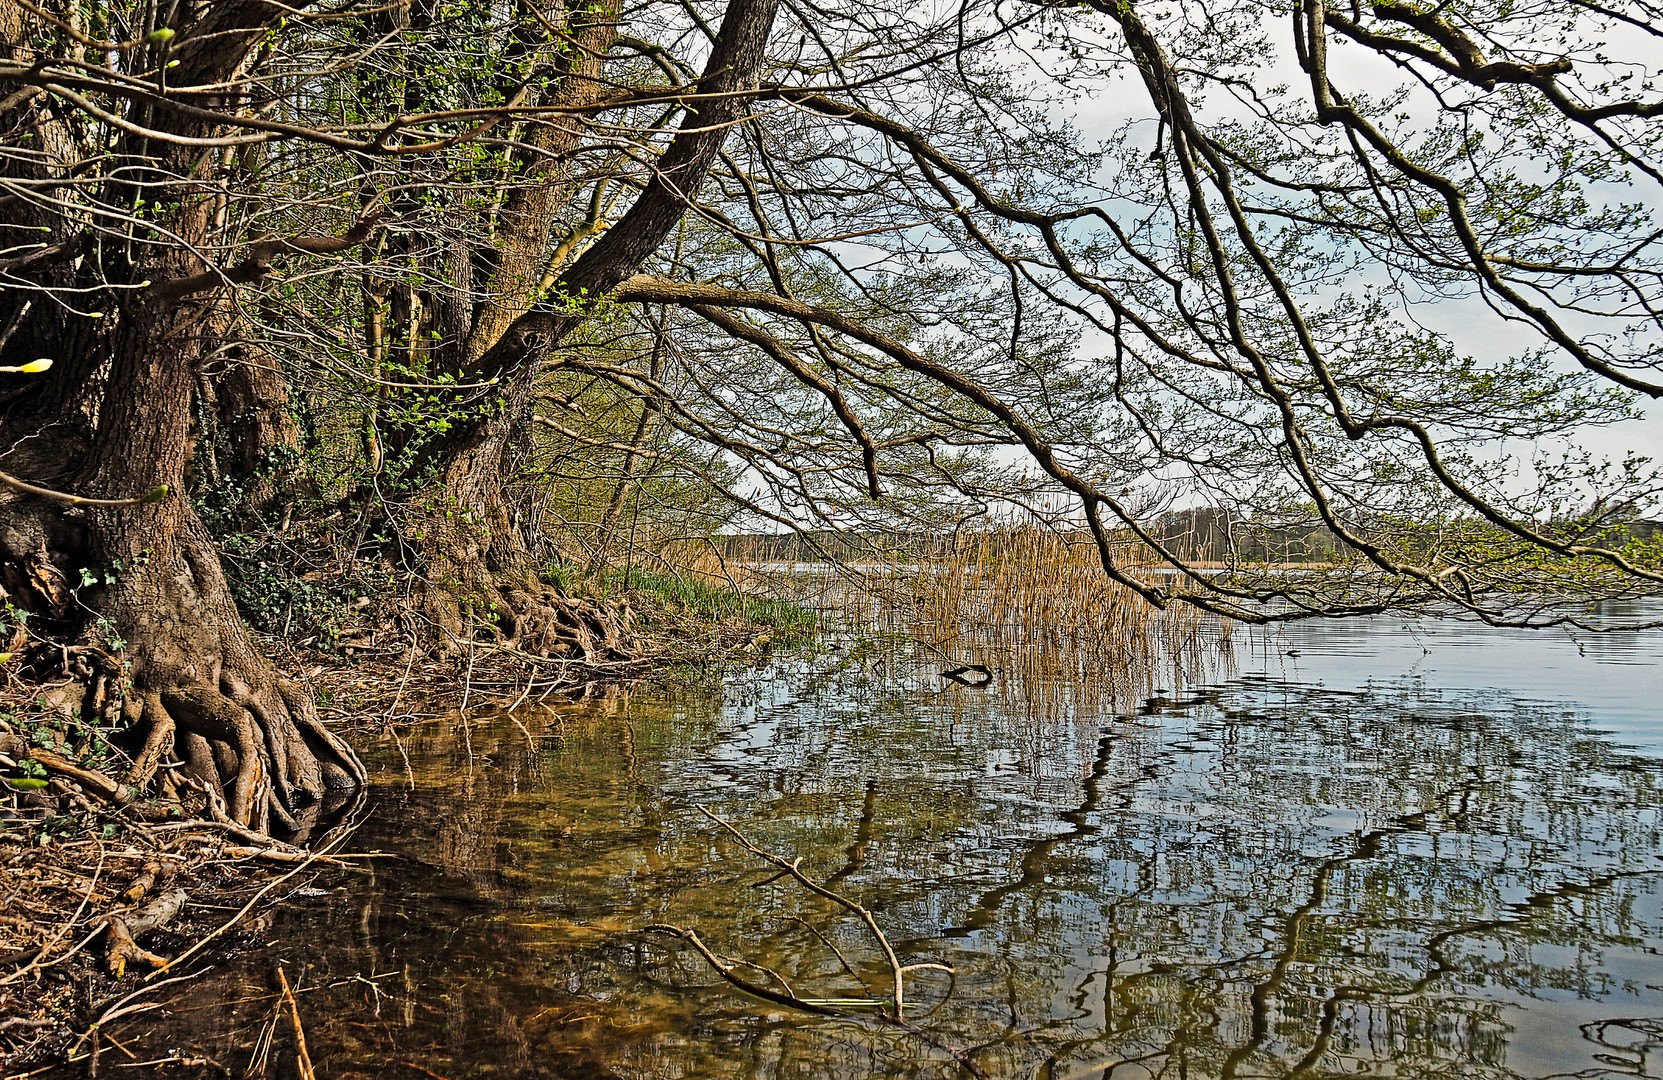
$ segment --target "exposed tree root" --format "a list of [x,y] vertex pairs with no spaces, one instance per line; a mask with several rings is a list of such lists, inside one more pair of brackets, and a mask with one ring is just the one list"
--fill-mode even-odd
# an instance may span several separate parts
[[513,576],[505,583],[489,580],[464,593],[453,586],[429,586],[418,608],[438,633],[440,650],[455,653],[466,651],[467,643],[489,641],[535,657],[571,660],[595,666],[638,660],[644,653],[635,628],[635,615],[626,601],[576,596],[527,574]]
[[425,584],[416,600],[416,608],[435,632],[439,649],[453,654],[466,652],[470,644],[488,640],[533,656],[600,665],[637,660],[643,655],[634,613],[626,601],[576,595],[538,578],[531,556],[494,486],[476,496],[472,510],[431,511],[424,517],[422,546]]
[[176,889],[164,894],[137,911],[108,915],[106,922],[107,945],[106,968],[113,977],[120,978],[124,973],[129,962],[138,961],[156,970],[168,965],[168,959],[145,950],[136,943],[135,938],[169,923],[183,911],[187,901],[186,891]]
[[[70,737],[104,740],[127,756],[123,768],[77,774],[68,759],[41,762],[108,804],[127,807],[141,794],[192,805],[202,796],[220,804],[227,819],[262,835],[305,840],[340,800],[337,796],[360,789],[366,779],[363,767],[351,749],[320,722],[310,694],[286,678],[253,646],[226,588],[216,550],[187,506],[169,508],[178,518],[173,528],[148,532],[167,541],[136,550],[131,542],[118,558],[64,542],[49,508],[35,507],[36,518],[20,517],[0,532],[0,600],[28,610],[32,617],[18,630],[23,675],[53,685],[41,698]],[[111,535],[146,534],[132,523],[108,523]]]

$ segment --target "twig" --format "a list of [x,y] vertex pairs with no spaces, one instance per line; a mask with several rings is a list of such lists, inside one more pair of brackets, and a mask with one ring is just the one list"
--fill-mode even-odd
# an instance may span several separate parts
[[6,985],[16,981],[26,974],[58,962],[77,952],[94,938],[104,927],[99,927],[58,960],[49,963],[45,960],[53,947],[68,935],[86,908],[95,890],[104,864],[105,852],[100,844],[99,856],[93,875],[79,905],[68,921],[63,924],[52,938],[42,946],[35,958],[29,964],[0,980],[0,985]]
[[[701,805],[695,808],[734,837],[745,849],[781,871],[780,876],[788,876],[816,895],[828,900],[859,917],[887,959],[893,978],[893,992],[890,1001],[834,998],[818,999],[800,997],[780,974],[758,963],[720,956],[708,947],[693,929],[664,924],[649,925],[644,931],[674,936],[690,945],[723,980],[747,994],[777,1005],[814,1015],[853,1020],[876,1020],[905,1031],[948,1056],[976,1080],[989,1080],[988,1075],[968,1054],[947,1045],[905,1018],[904,975],[918,970],[937,970],[954,974],[952,966],[930,962],[903,965],[870,911],[855,901],[808,878],[801,869],[801,859],[789,860],[760,848],[733,825]],[[746,979],[735,970],[742,965],[767,973],[783,988],[781,992]],[[836,955],[846,971],[865,984],[839,949],[814,927],[803,922]],[[842,1009],[878,1009],[877,1017],[865,1017]]]
[[[277,887],[310,867],[317,859],[310,858],[271,881],[255,893],[228,921],[209,933],[180,955],[147,977],[147,981],[180,964],[201,950],[210,942],[233,927],[259,902]],[[322,858],[322,852],[313,854]]]
[[262,1025],[247,1067],[244,1073],[244,1080],[257,1080],[265,1075],[271,1049],[275,1035],[276,1028],[281,1016],[282,999],[280,994],[275,993],[271,1010]]
[[282,990],[296,1038],[297,1066],[301,1080],[317,1080],[308,1052],[303,1027],[298,1011],[298,1005],[283,968],[279,964],[278,974]]
[[0,471],[0,485],[28,494],[61,501],[80,506],[127,507],[164,500],[168,495],[170,490],[167,484],[160,485],[141,496],[122,499],[97,499],[78,496],[29,483]]

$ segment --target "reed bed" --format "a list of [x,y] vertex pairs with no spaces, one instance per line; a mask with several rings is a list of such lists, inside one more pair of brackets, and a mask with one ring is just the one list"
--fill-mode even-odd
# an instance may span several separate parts
[[[664,554],[686,580],[815,611],[823,634],[876,663],[930,677],[960,666],[979,664],[991,669],[1002,692],[1050,708],[1081,706],[1129,711],[1159,690],[1174,690],[1228,673],[1230,623],[1180,604],[1161,610],[1105,576],[1090,538],[1033,525],[1013,525],[944,537],[839,538],[840,550],[821,558],[786,558],[765,538],[738,538],[720,546],[708,542]],[[1135,547],[1115,552],[1122,565],[1134,565]],[[1161,571],[1144,565],[1135,571],[1153,577]]]

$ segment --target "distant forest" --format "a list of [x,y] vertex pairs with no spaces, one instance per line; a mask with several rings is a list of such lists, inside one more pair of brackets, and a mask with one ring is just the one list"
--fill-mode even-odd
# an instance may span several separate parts
[[[1188,563],[1239,561],[1281,563],[1331,560],[1342,549],[1331,530],[1321,525],[1305,528],[1261,525],[1218,506],[1169,511],[1154,520],[1149,530],[1171,554]],[[934,558],[951,550],[957,534],[925,532],[835,532],[828,530],[805,530],[801,532],[772,534],[760,533],[736,534],[720,538],[719,547],[725,558],[759,562],[793,562],[858,561],[880,557]],[[1591,541],[1615,548],[1628,541],[1650,541],[1663,530],[1663,521],[1637,518],[1605,529]],[[1090,539],[1081,531],[1080,542],[1089,545]]]

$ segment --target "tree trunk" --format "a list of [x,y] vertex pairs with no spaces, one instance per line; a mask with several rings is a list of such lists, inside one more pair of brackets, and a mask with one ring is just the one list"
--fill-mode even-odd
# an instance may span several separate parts
[[499,298],[481,307],[467,351],[469,382],[497,379],[505,386],[498,407],[485,416],[457,424],[419,459],[412,473],[435,469],[442,480],[424,524],[430,581],[422,609],[453,640],[470,640],[476,632],[507,635],[533,650],[603,660],[628,655],[616,647],[626,641],[627,616],[537,582],[536,569],[502,490],[515,440],[529,418],[535,382],[551,351],[589,316],[585,310],[645,263],[673,232],[704,181],[730,129],[744,118],[751,106],[743,91],[754,89],[779,0],[731,0],[699,86],[697,112],[690,110],[645,188],[627,213],[561,276],[554,292],[572,302],[575,314],[530,308],[524,289],[542,279],[533,272],[546,257],[559,180],[521,192],[504,213],[504,257],[495,282]]
[[[0,597],[30,612],[34,666],[56,665],[83,680],[82,716],[124,725],[134,761],[125,780],[137,790],[150,786],[170,758],[182,767],[166,771],[161,794],[206,798],[210,808],[254,829],[304,838],[317,822],[329,791],[362,785],[364,770],[350,749],[320,724],[309,695],[281,675],[256,649],[232,604],[214,545],[182,491],[191,451],[190,414],[201,362],[218,347],[213,293],[182,297],[167,287],[206,270],[196,251],[211,250],[212,202],[193,184],[213,162],[183,143],[212,129],[160,109],[145,120],[170,138],[124,134],[114,156],[153,164],[142,176],[144,195],[165,210],[159,224],[179,242],[160,244],[136,236],[118,256],[112,242],[98,267],[78,270],[74,308],[94,308],[104,318],[64,317],[58,303],[40,302],[19,320],[17,338],[60,362],[21,386],[0,420],[0,469],[23,481],[71,490],[80,499],[46,498],[7,487],[0,494]],[[169,71],[174,94],[199,106],[225,106],[217,91],[191,89],[224,84],[261,35],[292,9],[253,0],[230,0],[202,10],[201,18],[176,24]],[[75,140],[66,120],[24,118],[67,147]],[[27,27],[0,19],[12,55],[27,52]],[[111,180],[102,191],[103,207],[117,209],[138,196]],[[166,486],[165,498],[124,505],[98,505],[85,499],[126,500]],[[43,291],[60,286],[59,278],[34,278]],[[43,212],[25,200],[19,212]],[[125,653],[126,673],[112,657]]]
[[637,659],[641,653],[632,633],[633,616],[625,603],[572,595],[559,586],[542,581],[501,480],[514,472],[513,448],[522,444],[519,428],[527,421],[532,404],[532,380],[512,381],[496,413],[448,464],[441,492],[430,497],[424,521],[428,584],[421,598],[421,611],[440,633],[442,643],[453,650],[481,635],[540,656],[569,658],[595,664]]
[[[187,433],[195,367],[201,345],[194,323],[208,321],[200,308],[140,302],[124,305],[114,334],[100,422],[75,489],[93,498],[119,499],[167,485],[167,498],[125,506],[79,505],[7,491],[0,498],[0,578],[10,599],[38,617],[42,643],[30,657],[38,668],[61,657],[81,662],[60,673],[84,678],[83,710],[125,725],[135,761],[125,781],[139,789],[149,784],[169,757],[183,763],[182,775],[201,785],[203,797],[241,825],[298,837],[308,834],[332,789],[352,789],[365,777],[353,751],[320,724],[309,695],[280,674],[253,645],[229,595],[215,547],[188,501],[179,494],[191,448]],[[24,479],[42,478],[44,462],[26,457],[5,464]],[[125,688],[119,668],[101,658],[124,653],[129,666]],[[170,772],[173,796],[186,795]]]
[[301,428],[294,417],[288,383],[276,359],[253,343],[232,346],[223,359],[212,364],[199,382],[206,445],[198,457],[208,483],[224,486],[226,498],[239,513],[268,524],[286,512],[303,480],[301,468]]

